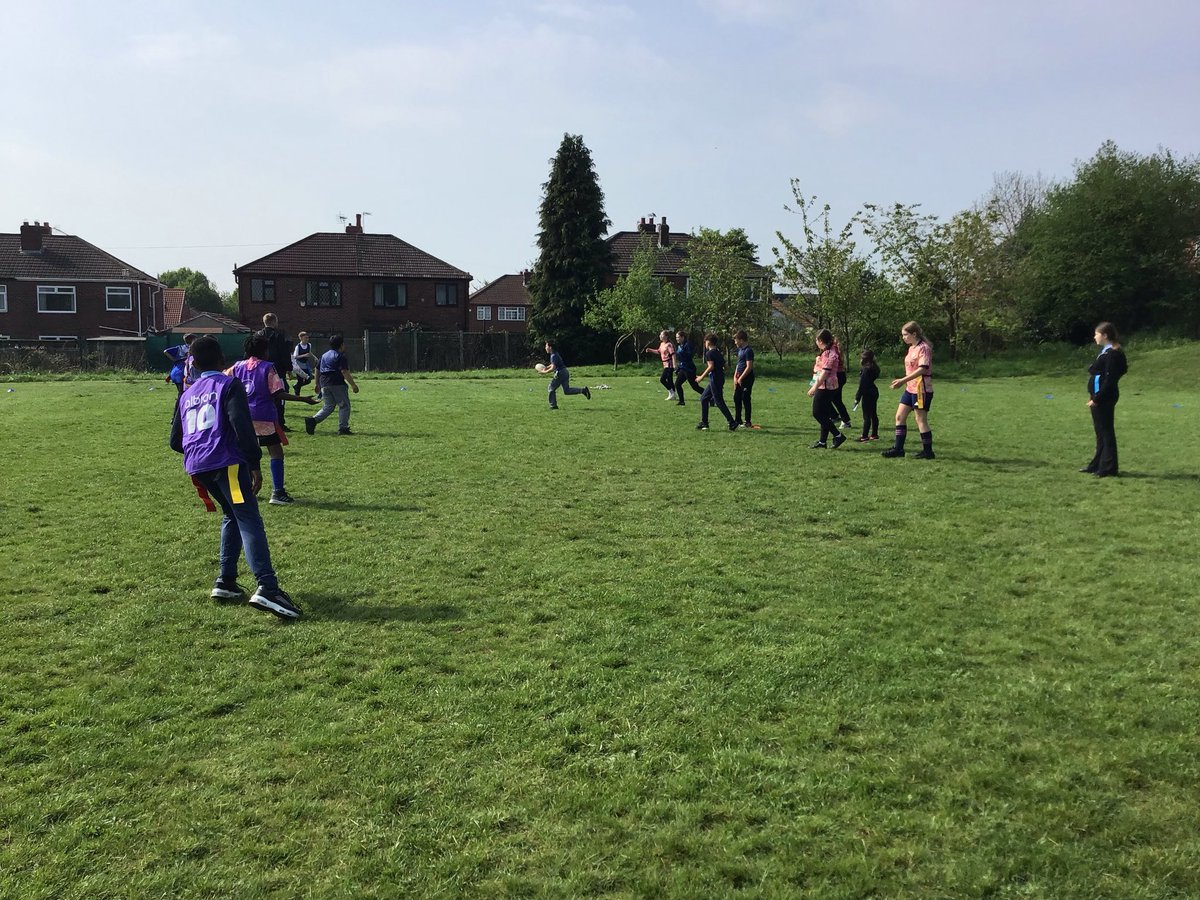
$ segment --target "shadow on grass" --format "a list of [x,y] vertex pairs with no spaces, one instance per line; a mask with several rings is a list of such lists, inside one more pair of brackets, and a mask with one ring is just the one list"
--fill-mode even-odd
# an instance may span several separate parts
[[407,603],[395,604],[373,604],[349,602],[343,598],[325,594],[305,594],[303,598],[305,611],[308,618],[368,623],[377,622],[410,622],[424,624],[460,619],[464,611],[459,607],[448,604],[433,604],[423,605]]
[[1141,479],[1156,480],[1179,481],[1200,481],[1200,473],[1174,472],[1162,472],[1158,473],[1146,472],[1139,472],[1121,471],[1119,479]]
[[955,456],[954,459],[962,462],[999,467],[1043,468],[1049,464],[1044,461],[1016,458],[1003,458],[972,456]]

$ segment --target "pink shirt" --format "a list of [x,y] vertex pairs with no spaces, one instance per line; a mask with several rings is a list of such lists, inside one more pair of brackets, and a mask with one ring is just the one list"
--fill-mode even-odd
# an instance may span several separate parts
[[831,347],[821,353],[817,360],[815,373],[817,378],[816,389],[836,390],[838,386],[837,379],[838,355],[835,348]]
[[903,388],[914,394],[932,393],[933,389],[931,376],[932,368],[932,351],[930,345],[923,340],[909,348],[905,358],[905,369],[906,375],[911,375],[922,367],[926,367],[928,374],[908,382]]
[[669,342],[660,342],[658,351],[662,361],[664,368],[670,368],[672,365],[672,361],[674,354],[674,346]]

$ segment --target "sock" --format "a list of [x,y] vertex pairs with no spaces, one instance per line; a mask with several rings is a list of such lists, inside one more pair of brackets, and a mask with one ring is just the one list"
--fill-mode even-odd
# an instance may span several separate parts
[[284,490],[284,459],[279,459],[271,458],[269,462],[273,488],[276,492]]
[[898,425],[895,429],[895,441],[894,448],[903,451],[907,433],[907,425]]
[[927,452],[932,452],[932,434],[931,430],[926,432],[921,432],[920,434],[923,450]]

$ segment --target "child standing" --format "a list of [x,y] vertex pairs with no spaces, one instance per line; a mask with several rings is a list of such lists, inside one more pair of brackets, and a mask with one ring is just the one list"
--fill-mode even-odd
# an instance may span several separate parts
[[723,398],[723,387],[725,379],[725,359],[717,347],[718,336],[714,333],[708,333],[705,337],[705,353],[706,369],[700,374],[700,378],[708,377],[708,382],[701,396],[701,420],[697,426],[697,430],[708,430],[709,407],[715,404],[725,417],[730,431],[737,430],[737,425]]
[[676,376],[674,387],[678,405],[685,405],[683,387],[685,383],[689,385],[693,391],[699,394],[703,394],[703,389],[698,382],[693,349],[687,332],[679,329],[676,333]]
[[272,491],[268,503],[276,505],[292,504],[295,499],[285,490],[283,446],[288,443],[287,437],[280,427],[277,415],[277,404],[287,401],[301,401],[313,404],[316,399],[287,394],[285,385],[272,363],[265,359],[270,347],[266,335],[260,331],[247,338],[244,347],[245,359],[234,364],[224,373],[238,379],[245,389],[252,421],[259,445],[268,451],[272,483]]
[[195,339],[191,350],[199,371],[196,381],[180,395],[172,425],[170,446],[184,456],[184,468],[210,512],[219,505],[224,515],[221,526],[220,573],[209,596],[217,600],[239,600],[246,592],[236,581],[239,555],[244,551],[248,565],[258,584],[248,603],[285,619],[299,618],[301,611],[280,587],[273,566],[255,494],[261,485],[260,452],[244,388],[239,380],[221,373],[222,356],[220,346],[210,335]]
[[879,390],[875,383],[881,372],[872,351],[868,349],[863,351],[860,357],[860,372],[859,383],[855,398],[856,409],[861,403],[863,420],[862,435],[856,440],[861,443],[878,439],[878,405]]
[[675,364],[675,348],[670,341],[670,332],[664,329],[659,335],[660,341],[657,347],[646,347],[643,352],[656,352],[661,358],[663,370],[660,376],[660,382],[667,391],[666,401],[676,400],[676,394],[673,383],[673,375]]
[[891,389],[904,388],[897,410],[895,421],[896,428],[894,446],[880,454],[888,458],[904,457],[907,428],[906,422],[909,414],[915,411],[923,448],[913,456],[920,459],[935,459],[932,444],[932,435],[928,422],[928,411],[931,405],[933,389],[931,376],[932,360],[932,349],[916,321],[910,321],[902,327],[901,338],[909,347],[904,361],[906,375],[891,382]]
[[[739,330],[733,336],[737,351],[737,359],[734,376],[735,423],[740,427],[751,428],[752,391],[755,378],[753,349],[748,345],[748,333],[744,330]],[[743,405],[745,410],[744,421],[742,415]]]
[[553,375],[548,387],[549,408],[553,410],[558,409],[556,391],[561,386],[564,395],[570,395],[583,394],[590,402],[591,394],[589,388],[571,388],[569,382],[569,372],[562,358],[551,341],[547,340],[543,348],[550,358],[549,365],[544,373]]
[[1091,412],[1096,440],[1095,457],[1079,471],[1102,477],[1114,477],[1119,475],[1117,444],[1115,433],[1115,407],[1119,399],[1118,382],[1128,369],[1126,357],[1119,342],[1117,330],[1111,323],[1101,322],[1094,330],[1094,342],[1103,349],[1089,368],[1088,390],[1089,394],[1087,405]]
[[843,399],[843,390],[848,378],[845,354],[838,340],[834,336],[833,341],[833,347],[838,359],[836,376],[837,386],[830,399],[833,411],[840,421],[840,429],[847,430],[852,428],[850,417]]
[[832,448],[837,449],[847,438],[840,432],[834,420],[835,414],[832,399],[837,389],[837,370],[838,360],[832,333],[827,329],[823,329],[815,336],[816,345],[821,352],[815,363],[813,382],[807,393],[813,399],[812,415],[821,426],[820,439],[811,445],[811,449],[826,449],[829,435],[833,435]]
[[340,333],[330,337],[330,349],[321,356],[318,367],[316,389],[323,399],[323,408],[315,415],[304,420],[306,432],[312,436],[317,425],[331,414],[336,406],[339,413],[339,435],[353,435],[349,425],[351,407],[349,397],[349,389],[358,394],[359,389],[349,370],[349,362],[341,351],[345,341]]

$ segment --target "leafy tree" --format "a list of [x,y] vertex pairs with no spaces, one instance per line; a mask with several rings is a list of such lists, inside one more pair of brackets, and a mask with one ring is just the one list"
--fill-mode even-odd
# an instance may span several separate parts
[[237,287],[233,291],[220,294],[224,314],[237,321],[240,317],[240,312],[239,293]]
[[684,298],[680,291],[668,282],[654,274],[663,252],[648,235],[643,235],[638,247],[634,252],[628,273],[613,286],[600,291],[587,305],[584,317],[585,324],[600,331],[615,332],[617,336],[613,348],[613,365],[617,366],[620,346],[641,332],[655,332],[667,325],[681,321]]
[[1178,326],[1194,333],[1200,328],[1200,268],[1197,264],[1196,239],[1200,232],[1200,159],[1177,159],[1166,150],[1147,157],[1119,150],[1113,142],[1106,142],[1092,159],[1077,166],[1074,181],[1052,188],[1042,209],[1024,220],[1014,236],[1015,286],[1021,306],[1034,332],[1045,337],[1086,339],[1097,319],[1110,319],[1125,331],[1143,327]]
[[189,268],[181,268],[160,273],[158,277],[160,282],[171,288],[184,289],[186,293],[186,304],[194,310],[223,313],[224,309],[221,295],[203,273]]
[[797,179],[791,181],[794,205],[784,207],[800,217],[803,239],[797,243],[776,232],[782,248],[772,248],[777,260],[776,269],[783,283],[794,289],[797,312],[816,326],[830,328],[846,347],[862,346],[870,339],[893,327],[894,295],[889,284],[869,268],[867,259],[857,253],[853,230],[856,220],[852,218],[836,233],[831,225],[829,204],[818,207],[817,197],[803,195]]
[[681,270],[688,278],[686,309],[691,325],[714,331],[725,339],[737,328],[756,329],[763,325],[770,315],[771,279],[758,264],[755,256],[757,249],[748,239],[743,229],[735,228],[723,233],[714,229],[702,228],[687,244],[687,259]]
[[583,324],[585,306],[603,287],[611,271],[611,250],[604,238],[611,223],[605,216],[603,193],[599,185],[591,156],[580,135],[566,134],[552,163],[549,180],[543,185],[544,196],[540,207],[538,245],[540,254],[532,270],[528,287],[531,299],[530,334],[537,342],[551,338],[570,344],[579,356],[594,352],[598,336]]

